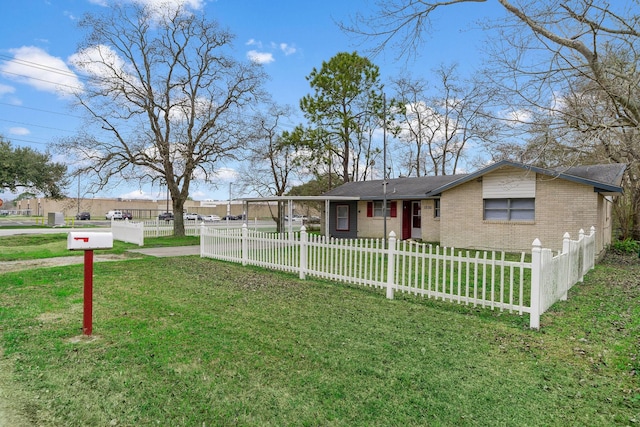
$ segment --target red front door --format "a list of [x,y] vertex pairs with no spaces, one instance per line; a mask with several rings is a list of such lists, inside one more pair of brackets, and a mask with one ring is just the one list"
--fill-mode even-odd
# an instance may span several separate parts
[[410,239],[412,230],[411,202],[409,201],[403,201],[402,204],[403,208],[402,213],[402,240]]

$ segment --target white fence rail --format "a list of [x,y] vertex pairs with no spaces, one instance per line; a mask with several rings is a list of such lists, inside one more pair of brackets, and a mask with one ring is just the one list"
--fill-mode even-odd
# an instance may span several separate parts
[[566,233],[563,249],[555,258],[550,250],[541,248],[538,240],[534,241],[530,262],[524,253],[514,259],[503,252],[464,251],[397,240],[392,232],[386,246],[382,239],[337,239],[307,234],[304,228],[297,234],[281,234],[251,231],[245,227],[241,229],[226,230],[201,228],[201,256],[297,273],[304,279],[306,275],[385,289],[387,297],[392,299],[395,291],[405,292],[459,303],[530,314],[530,327],[538,329],[541,315],[557,300],[566,299],[567,292],[595,263],[595,228],[588,237],[581,231],[578,241],[572,241]]
[[[114,239],[137,244],[144,246],[144,238],[165,237],[174,235],[174,225],[172,221],[168,221],[155,219],[140,221],[130,221],[126,219],[122,221],[111,220],[111,227],[114,234]],[[206,223],[194,220],[184,220],[185,234],[188,236],[199,236],[203,228],[217,228],[222,231],[226,231],[230,224],[224,222]],[[266,229],[272,229],[272,224],[259,225]],[[256,230],[259,226],[257,222],[252,226]]]
[[[174,226],[172,221],[168,221],[156,219],[143,221],[144,227],[144,237],[152,238],[155,237],[163,237],[172,236],[174,233]],[[200,234],[200,222],[193,220],[184,220],[185,234],[189,236],[196,236]]]
[[595,266],[596,252],[596,237],[595,228],[591,226],[590,235],[585,235],[584,231],[580,230],[578,240],[572,240],[567,232],[563,237],[563,250],[554,257],[550,249],[543,249],[538,238],[533,242],[532,259],[533,271],[537,273],[532,275],[532,288],[536,286],[539,290],[536,295],[532,294],[532,300],[537,297],[536,303],[538,307],[537,320],[532,318],[532,328],[539,328],[539,316],[550,308],[557,300],[567,300],[569,289],[575,284],[583,281],[584,275]]
[[142,246],[144,245],[144,224],[140,222],[134,222],[127,219],[123,221],[118,221],[111,219],[111,228],[114,240],[117,240],[135,244]]

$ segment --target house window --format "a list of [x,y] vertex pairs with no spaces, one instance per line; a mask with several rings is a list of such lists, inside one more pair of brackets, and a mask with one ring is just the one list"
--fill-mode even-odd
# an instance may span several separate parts
[[[384,215],[384,203],[380,201],[381,202],[374,202],[374,212],[373,216],[376,217],[383,217]],[[387,203],[387,215],[389,218],[390,214],[390,205],[391,204]]]
[[533,221],[535,218],[535,199],[531,198],[519,198],[517,199],[484,199],[484,219],[487,220],[525,221]]
[[[383,201],[375,201],[373,202],[367,202],[367,217],[384,217]],[[387,217],[397,217],[397,201],[387,201],[386,209],[387,211]]]
[[349,231],[349,205],[336,205],[336,231]]
[[434,217],[436,218],[440,218],[440,199],[434,199]]

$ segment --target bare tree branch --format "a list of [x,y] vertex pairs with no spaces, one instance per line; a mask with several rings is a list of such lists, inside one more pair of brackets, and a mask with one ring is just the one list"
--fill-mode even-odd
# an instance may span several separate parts
[[60,144],[59,149],[71,155],[77,155],[84,165],[82,170],[93,172],[101,188],[116,179],[151,181],[161,180],[167,185],[173,201],[176,234],[184,234],[182,211],[193,181],[214,182],[216,175],[216,166],[220,160],[234,157],[246,142],[248,127],[244,121],[250,115],[252,106],[263,97],[262,85],[266,75],[258,65],[240,63],[233,59],[231,49],[232,35],[201,15],[178,8],[162,10],[136,4],[113,6],[106,16],[87,15],[80,25],[90,31],[81,49],[74,59],[75,65],[92,78],[85,91],[77,94],[78,103],[89,115],[87,131]]

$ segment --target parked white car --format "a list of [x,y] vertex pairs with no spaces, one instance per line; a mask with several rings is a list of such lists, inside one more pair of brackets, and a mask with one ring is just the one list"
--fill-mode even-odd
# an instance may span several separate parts
[[116,219],[123,219],[123,215],[122,211],[115,210],[111,210],[106,213],[105,217],[107,220]]
[[184,213],[183,218],[185,220],[201,220],[202,218],[201,216],[196,213]]
[[221,218],[217,215],[207,215],[203,216],[203,221],[208,222],[217,222],[221,221]]

